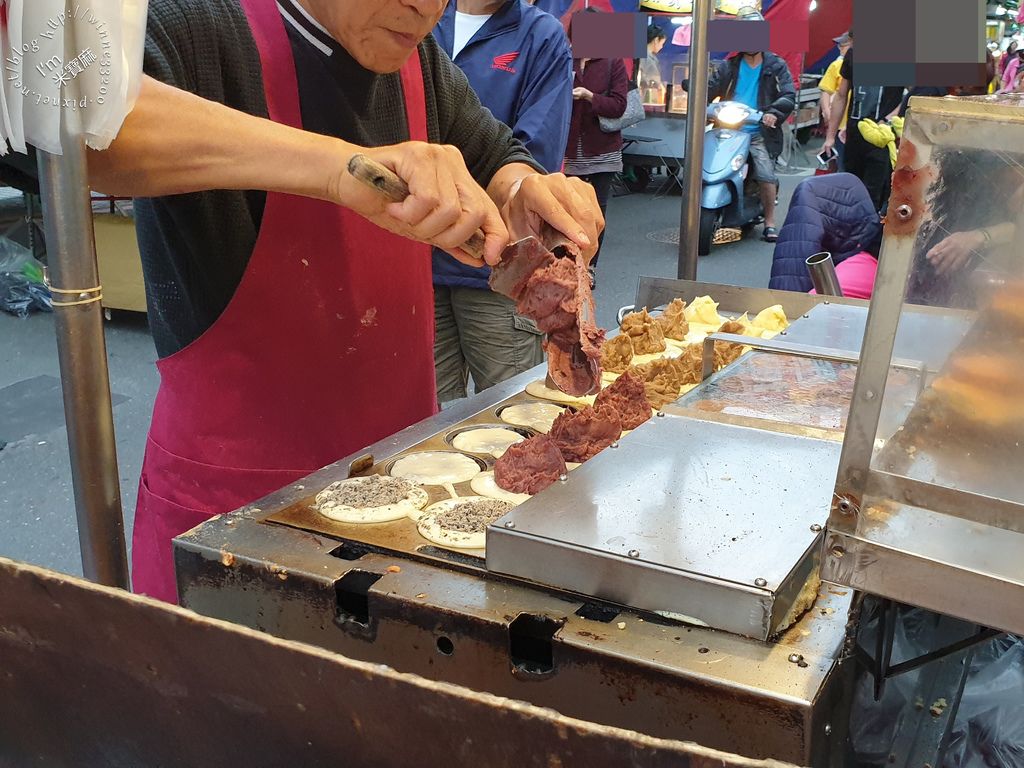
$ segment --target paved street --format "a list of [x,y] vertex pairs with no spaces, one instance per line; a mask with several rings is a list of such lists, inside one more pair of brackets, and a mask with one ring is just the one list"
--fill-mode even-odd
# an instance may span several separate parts
[[[30,562],[72,574],[82,574],[61,400],[52,315],[35,314],[23,321],[0,312],[0,447],[0,484],[0,555]],[[655,239],[678,227],[681,198],[644,193],[617,197],[610,202],[607,233],[600,263],[596,295],[599,323],[611,327],[618,307],[632,303],[639,275],[675,277],[678,247]],[[122,493],[129,537],[146,431],[158,381],[154,364],[156,355],[143,316],[117,313],[106,326]],[[767,285],[773,247],[756,239],[761,228],[740,243],[721,246],[700,261],[698,278],[703,281],[756,286]],[[781,223],[788,200],[800,176],[782,176]]]

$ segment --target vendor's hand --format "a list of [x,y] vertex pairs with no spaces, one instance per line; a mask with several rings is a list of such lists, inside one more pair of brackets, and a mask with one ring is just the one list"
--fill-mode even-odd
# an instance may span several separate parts
[[549,175],[535,174],[526,176],[509,197],[502,211],[513,241],[529,236],[542,237],[545,223],[559,232],[577,245],[583,253],[588,264],[596,252],[599,236],[605,224],[593,187],[580,179],[558,173]]
[[847,128],[842,128],[844,129],[840,129],[838,133],[839,141],[845,144],[847,140]]
[[[390,203],[376,191],[355,180],[345,170],[338,202],[354,210],[382,228],[407,238],[439,247],[470,267],[497,263],[509,238],[508,231],[495,203],[470,175],[460,151],[456,147],[418,142],[407,142],[402,144],[362,150],[369,157],[394,171],[409,186],[410,194],[403,203]],[[471,256],[459,248],[479,227],[485,234],[484,262]]]
[[938,275],[945,275],[962,268],[969,262],[970,258],[984,246],[986,239],[980,231],[955,232],[929,250],[926,256]]
[[594,94],[588,89],[581,87],[575,87],[572,92],[573,100],[581,100],[592,101]]
[[835,137],[829,138],[827,135],[822,147],[822,154],[830,155],[834,149],[835,143]]
[[765,112],[762,118],[762,122],[766,127],[771,128],[776,127],[778,120],[776,114]]

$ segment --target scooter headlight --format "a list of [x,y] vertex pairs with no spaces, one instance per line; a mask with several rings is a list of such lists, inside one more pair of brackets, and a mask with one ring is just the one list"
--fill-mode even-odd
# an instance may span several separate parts
[[733,171],[738,171],[742,168],[746,161],[746,157],[742,154],[738,154],[732,159],[731,163],[731,167]]
[[743,123],[751,113],[750,110],[735,104],[727,104],[719,109],[717,116],[718,122],[723,125],[737,127],[743,124]]

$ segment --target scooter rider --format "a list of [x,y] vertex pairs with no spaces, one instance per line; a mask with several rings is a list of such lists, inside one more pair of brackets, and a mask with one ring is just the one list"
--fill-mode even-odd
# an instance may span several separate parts
[[[774,243],[778,238],[775,222],[775,206],[779,180],[775,173],[775,163],[783,147],[782,125],[793,111],[796,103],[796,90],[789,68],[783,59],[772,52],[743,52],[730,57],[721,66],[714,68],[709,79],[708,94],[709,103],[717,98],[723,101],[736,101],[763,113],[761,124],[744,126],[743,130],[751,132],[750,155],[754,178],[758,182],[764,211],[763,240]],[[757,10],[738,13],[738,18],[764,20]]]

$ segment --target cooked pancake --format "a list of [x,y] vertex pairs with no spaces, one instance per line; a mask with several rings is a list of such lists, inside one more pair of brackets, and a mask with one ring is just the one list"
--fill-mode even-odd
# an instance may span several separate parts
[[488,455],[498,458],[507,450],[510,445],[523,441],[526,437],[513,430],[500,427],[496,428],[484,428],[468,429],[456,435],[452,442],[453,448],[470,453]]
[[500,417],[503,421],[510,424],[529,428],[539,433],[545,434],[549,431],[554,420],[564,411],[564,407],[550,403],[542,402],[534,402],[511,405],[501,410]]
[[426,509],[418,521],[417,526],[420,535],[438,546],[469,549],[484,549],[486,540],[486,529],[488,525],[506,514],[512,509],[513,505],[507,502],[480,496],[472,496],[445,500],[432,505]]
[[473,492],[482,496],[495,499],[517,505],[531,498],[530,494],[520,493],[512,493],[501,488],[496,484],[493,471],[486,471],[471,480],[471,485]]
[[415,483],[404,478],[374,475],[366,477],[357,477],[333,483],[317,494],[315,507],[319,513],[333,520],[346,523],[376,523],[387,522],[403,518],[424,507],[429,499],[427,493]]
[[596,395],[590,395],[575,397],[565,394],[559,390],[548,387],[544,380],[536,380],[529,383],[525,389],[526,393],[538,398],[545,400],[572,405],[592,405]]
[[469,481],[482,471],[477,461],[461,453],[442,451],[432,451],[411,454],[400,459],[390,469],[390,476],[405,478],[415,483],[426,485],[435,485],[456,484]]

